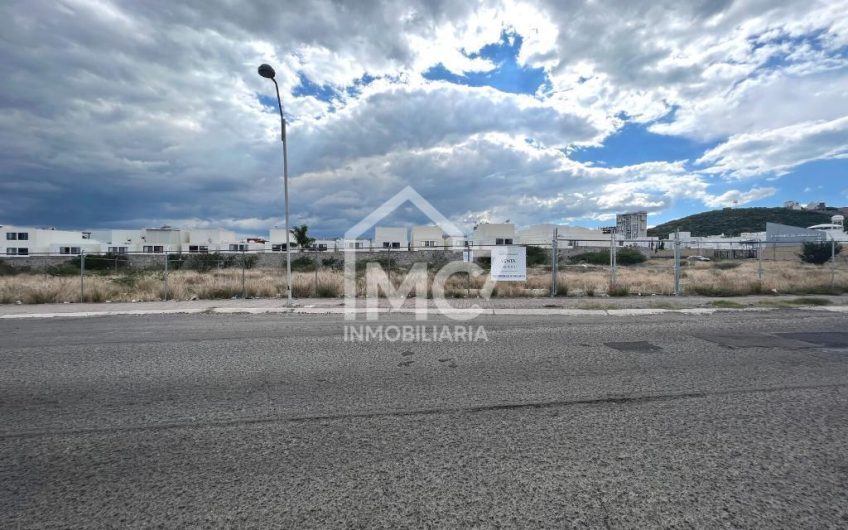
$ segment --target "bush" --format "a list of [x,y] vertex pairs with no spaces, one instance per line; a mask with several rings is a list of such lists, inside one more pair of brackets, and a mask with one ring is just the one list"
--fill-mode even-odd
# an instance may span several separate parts
[[713,264],[713,269],[725,270],[729,270],[737,268],[741,265],[741,261],[720,261]]
[[[85,256],[85,271],[114,271],[117,263],[117,269],[127,269],[129,266],[129,257],[125,254],[106,253],[108,254],[94,254]],[[56,275],[62,275],[70,272],[71,269],[78,274],[81,266],[81,258],[76,256],[64,264],[56,267]]]
[[[214,269],[221,268],[241,267],[241,256],[234,254],[225,254],[217,253],[202,253],[182,255],[175,255],[169,256],[169,269],[175,270],[180,268],[202,272],[207,272]],[[256,256],[250,256],[253,260],[255,264]]]
[[551,251],[537,246],[528,245],[526,248],[526,266],[532,266],[545,265],[550,263]]
[[292,271],[301,272],[311,272],[316,270],[316,259],[312,257],[306,256],[302,256],[292,260],[291,267]]
[[18,274],[22,272],[29,272],[30,268],[28,267],[16,267],[11,265],[7,263],[0,259],[0,276],[7,276],[14,275]]
[[608,295],[612,297],[623,297],[629,295],[629,287],[625,285],[611,285],[608,289]]
[[[610,251],[607,249],[597,251],[583,253],[571,257],[570,260],[576,263],[587,263],[595,265],[610,265]],[[616,251],[616,264],[623,266],[638,264],[644,262],[647,258],[638,250],[631,248],[621,248]]]
[[803,262],[820,265],[826,263],[831,260],[832,255],[837,255],[842,251],[842,246],[837,244],[834,248],[831,242],[804,242],[799,256]]

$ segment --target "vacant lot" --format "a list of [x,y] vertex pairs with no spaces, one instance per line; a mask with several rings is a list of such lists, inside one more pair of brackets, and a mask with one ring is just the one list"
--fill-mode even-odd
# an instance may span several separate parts
[[[284,296],[286,283],[284,270],[275,269],[247,269],[243,275],[240,268],[200,272],[184,270],[169,272],[166,282],[162,271],[90,272],[84,279],[84,299],[89,302],[212,299],[222,299],[245,296],[267,298]],[[681,269],[681,287],[685,295],[728,296],[754,294],[836,294],[848,292],[848,268],[845,264],[817,266],[785,261],[762,263],[762,276],[756,260],[686,263]],[[586,265],[561,266],[558,276],[558,296],[586,296],[673,295],[674,283],[673,266],[671,260],[650,260],[642,264],[618,268],[613,287],[609,267]],[[22,273],[0,276],[0,303],[59,303],[80,301],[80,276]],[[296,297],[339,297],[344,295],[342,271],[327,268],[318,272],[293,272],[293,292]],[[529,269],[527,282],[498,283],[492,295],[497,297],[546,296],[550,293],[551,274],[548,268],[538,267]],[[477,297],[486,277],[471,278],[459,275],[451,277],[447,284],[446,294],[450,297]],[[407,271],[396,269],[391,274],[392,281],[397,287],[406,277]],[[364,275],[358,275],[358,295],[363,296],[366,291]]]

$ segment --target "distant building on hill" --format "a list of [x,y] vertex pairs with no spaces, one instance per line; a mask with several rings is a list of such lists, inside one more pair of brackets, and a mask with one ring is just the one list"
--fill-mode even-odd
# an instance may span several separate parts
[[616,215],[616,221],[617,233],[623,236],[626,240],[647,238],[647,231],[648,227],[647,216],[647,211],[638,211],[626,213]]

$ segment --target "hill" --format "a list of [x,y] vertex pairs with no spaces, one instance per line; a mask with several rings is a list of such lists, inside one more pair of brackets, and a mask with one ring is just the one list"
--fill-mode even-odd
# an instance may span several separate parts
[[648,235],[664,237],[674,232],[677,227],[682,231],[691,232],[693,236],[705,236],[723,234],[736,236],[743,232],[755,232],[764,231],[767,222],[771,222],[803,227],[829,222],[832,215],[838,213],[837,209],[831,208],[821,211],[793,210],[780,207],[769,208],[765,207],[747,208],[725,209],[699,213],[658,225],[648,230]]

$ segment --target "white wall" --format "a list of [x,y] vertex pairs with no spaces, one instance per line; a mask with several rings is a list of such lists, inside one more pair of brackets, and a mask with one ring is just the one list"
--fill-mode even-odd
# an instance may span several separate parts
[[409,241],[407,236],[408,230],[404,227],[375,227],[374,249],[380,249],[385,248],[387,242],[391,248],[403,250],[407,250]]
[[414,226],[411,230],[411,243],[414,250],[425,250],[431,247],[443,247],[444,243],[444,234],[442,230],[439,226]]

